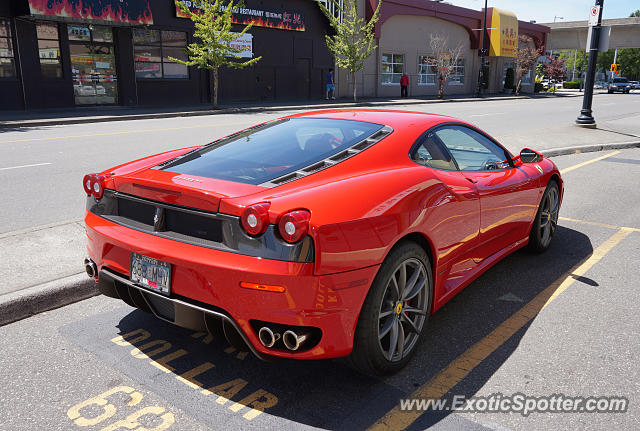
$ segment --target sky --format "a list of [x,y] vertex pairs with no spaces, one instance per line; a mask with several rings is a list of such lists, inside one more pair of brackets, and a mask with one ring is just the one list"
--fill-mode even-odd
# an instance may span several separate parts
[[[588,19],[590,7],[596,3],[592,0],[488,0],[488,6],[508,10],[515,13],[519,20],[526,21],[535,20],[539,23],[552,22],[557,15],[556,21],[575,21]],[[633,11],[640,9],[640,0],[608,0],[604,2],[603,19],[628,17]],[[458,6],[478,10],[484,8],[484,0],[445,0],[445,2]]]

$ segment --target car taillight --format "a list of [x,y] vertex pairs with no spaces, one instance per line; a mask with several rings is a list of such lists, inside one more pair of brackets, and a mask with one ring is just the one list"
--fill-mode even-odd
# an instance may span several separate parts
[[241,223],[246,232],[251,235],[256,236],[265,232],[269,224],[269,218],[268,211],[271,203],[260,203],[247,207],[244,211],[241,217]]
[[93,195],[97,199],[101,199],[103,195],[104,191],[104,182],[110,175],[98,175],[100,174],[86,174],[83,179],[83,187],[87,195]]
[[279,232],[284,240],[290,243],[294,243],[300,240],[307,234],[309,227],[309,222],[311,215],[309,211],[305,210],[296,210],[284,214],[281,217],[278,224]]

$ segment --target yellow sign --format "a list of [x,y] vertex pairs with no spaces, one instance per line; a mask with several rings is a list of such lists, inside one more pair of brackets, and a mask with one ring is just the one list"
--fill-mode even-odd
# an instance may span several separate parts
[[490,31],[490,56],[516,57],[518,46],[518,20],[515,14],[511,12],[494,8],[492,8]]

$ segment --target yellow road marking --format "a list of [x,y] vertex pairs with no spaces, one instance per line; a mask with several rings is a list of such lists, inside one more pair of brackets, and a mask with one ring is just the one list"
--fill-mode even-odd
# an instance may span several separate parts
[[[633,231],[622,227],[601,245],[594,250],[591,256],[579,263],[538,294],[528,303],[506,320],[490,333],[467,350],[453,361],[436,375],[406,398],[431,399],[438,399],[445,395],[469,374],[476,367],[530,321],[535,318],[537,314],[565,290],[572,285],[576,278],[583,275],[596,264],[628,235]],[[378,431],[402,430],[407,428],[425,412],[418,410],[401,410],[399,404],[368,429]]]
[[250,122],[230,122],[211,124],[188,126],[165,128],[132,130],[127,131],[111,132],[87,134],[75,135],[52,137],[34,138],[0,141],[0,145],[9,143],[30,142],[41,141],[56,140],[80,138],[102,136],[109,136],[131,134],[165,131],[171,131],[189,129],[224,126],[243,125],[251,124]]
[[597,222],[587,221],[585,220],[575,219],[564,217],[559,217],[559,220],[591,225],[613,229],[628,229],[634,231],[639,231],[640,233],[640,228],[625,227]]
[[607,158],[618,154],[622,151],[614,151],[614,152],[595,158],[560,170],[560,173],[563,174],[582,167],[596,162]]

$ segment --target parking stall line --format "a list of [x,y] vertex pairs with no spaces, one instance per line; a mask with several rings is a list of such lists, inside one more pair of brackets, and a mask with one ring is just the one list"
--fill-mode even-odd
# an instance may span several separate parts
[[[459,356],[421,387],[406,397],[408,399],[438,399],[444,396],[466,377],[479,365],[517,332],[537,316],[537,314],[574,283],[576,279],[582,276],[634,230],[627,228],[620,228],[602,244],[594,250],[590,256],[579,263],[547,287],[490,333]],[[402,410],[399,403],[370,427],[368,431],[386,431],[405,430],[425,412],[418,409],[410,410]]]
[[81,138],[89,137],[110,136],[144,133],[168,131],[172,131],[201,128],[226,126],[247,125],[251,123],[244,121],[246,122],[229,122],[210,124],[177,127],[150,129],[143,129],[123,131],[86,134],[62,136],[53,137],[33,138],[0,141],[0,144],[31,142],[42,141],[57,140]]
[[560,173],[563,174],[588,165],[599,161],[618,154],[622,151],[618,150],[602,156],[583,162],[566,168],[560,170]]
[[633,231],[640,232],[640,228],[627,227],[614,225],[603,223],[584,220],[570,218],[564,217],[559,217],[559,220],[582,224],[584,224],[613,229],[627,229]]

